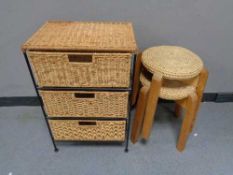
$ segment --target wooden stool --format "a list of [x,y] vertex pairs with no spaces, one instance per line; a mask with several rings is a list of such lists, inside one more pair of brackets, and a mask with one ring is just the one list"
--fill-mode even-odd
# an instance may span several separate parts
[[134,86],[133,103],[135,103],[138,91],[139,91],[139,80],[143,86],[140,90],[132,131],[131,140],[134,144],[137,141],[141,131],[142,138],[146,140],[149,138],[154,119],[158,98],[169,100],[174,100],[176,103],[175,111],[177,116],[180,116],[181,107],[187,110],[182,125],[177,145],[177,149],[180,151],[184,150],[189,133],[191,132],[196,119],[196,115],[200,104],[208,76],[208,71],[203,66],[201,59],[196,55],[190,51],[184,48],[173,46],[161,46],[150,48],[143,52],[143,54],[137,59]]

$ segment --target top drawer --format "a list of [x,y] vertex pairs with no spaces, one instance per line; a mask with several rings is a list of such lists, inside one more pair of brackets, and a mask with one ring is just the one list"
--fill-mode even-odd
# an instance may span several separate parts
[[45,86],[58,87],[124,87],[130,87],[130,76],[131,58],[131,54],[125,53],[78,53],[56,52],[42,52],[28,51],[27,53],[29,61],[31,65],[37,84],[41,87]]

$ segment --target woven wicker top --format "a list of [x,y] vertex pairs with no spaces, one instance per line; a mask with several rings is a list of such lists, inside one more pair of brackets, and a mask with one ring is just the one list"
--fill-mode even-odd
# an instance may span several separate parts
[[181,47],[173,46],[160,46],[156,47],[153,47],[148,49],[143,52],[142,57],[142,62],[145,67],[152,73],[157,72],[159,72],[163,74],[164,78],[169,79],[175,79],[177,80],[193,78],[199,74],[203,67],[203,63],[201,59],[195,54],[189,50]]
[[[181,81],[173,80],[169,80],[163,79],[162,88],[161,86],[159,97],[163,99],[170,100],[179,100],[183,99],[187,97],[191,94],[195,92],[195,87],[191,85],[188,85]],[[148,78],[141,73],[140,76],[140,82],[141,82],[143,86],[150,86],[151,82]]]
[[77,22],[53,21],[49,21],[44,24],[35,34],[24,43],[22,47],[23,51],[27,50],[55,50],[78,51],[117,51],[132,52],[136,52],[137,48],[133,30],[132,23],[114,22]]

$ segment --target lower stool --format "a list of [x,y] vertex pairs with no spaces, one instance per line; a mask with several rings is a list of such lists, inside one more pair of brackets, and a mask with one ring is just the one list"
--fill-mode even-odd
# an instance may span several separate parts
[[[179,71],[174,73],[178,75],[172,75],[172,71],[168,72],[167,70],[168,74],[163,74],[162,70],[155,70],[152,74],[149,70],[154,66],[144,66],[146,57],[143,58],[143,53],[137,61],[135,76],[138,76],[138,82],[140,82],[142,86],[140,89],[136,110],[135,116],[132,129],[131,140],[134,144],[137,141],[141,133],[142,138],[146,140],[149,138],[154,119],[158,98],[169,100],[174,100],[176,103],[175,111],[177,116],[180,116],[181,108],[185,109],[185,115],[182,124],[177,144],[177,148],[179,151],[183,151],[188,138],[189,133],[191,132],[194,125],[204,89],[208,76],[208,71],[204,68],[202,64],[194,65],[194,70],[201,69],[198,71],[191,71],[187,67],[193,64],[187,64],[187,60],[183,65],[182,74],[179,74]],[[183,54],[185,58],[196,59],[193,54],[191,58],[189,51],[188,55],[185,49],[172,46],[170,47],[166,46],[166,48],[162,47],[163,52],[167,50],[172,56],[172,60],[175,64],[176,60],[175,57],[178,52],[178,62],[174,66],[180,62],[180,56]],[[163,65],[159,62],[161,67],[166,68],[166,62],[165,60]],[[188,75],[184,73],[185,68],[189,73]],[[138,95],[134,94],[133,98]],[[167,57],[163,57],[163,59],[167,59]],[[193,72],[193,76],[189,72]],[[163,55],[160,51],[160,56]],[[140,74],[140,79],[138,75],[137,74]],[[158,50],[158,47],[154,50]],[[179,78],[174,78],[177,76]],[[139,89],[138,87],[134,89]],[[172,52],[174,49],[174,53]]]

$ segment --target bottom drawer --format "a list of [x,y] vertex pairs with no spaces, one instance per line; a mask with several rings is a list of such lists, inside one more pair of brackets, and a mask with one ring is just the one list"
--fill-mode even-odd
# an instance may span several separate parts
[[113,121],[91,120],[49,120],[49,123],[55,140],[60,141],[64,140],[65,141],[124,141],[125,137],[125,129],[126,121]]

